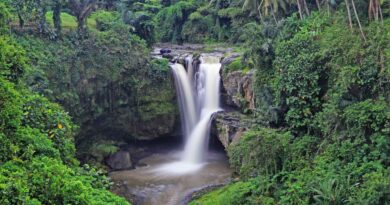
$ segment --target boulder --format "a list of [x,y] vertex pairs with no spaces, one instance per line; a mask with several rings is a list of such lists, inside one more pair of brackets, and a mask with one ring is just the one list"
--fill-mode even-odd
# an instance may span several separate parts
[[170,53],[164,53],[163,52],[162,57],[167,59],[171,61],[171,60],[175,58],[175,55]]
[[162,48],[161,50],[160,48],[160,53],[161,55],[169,53],[171,53],[171,49],[166,48]]
[[121,170],[128,169],[132,167],[132,163],[130,155],[130,153],[126,151],[122,150],[121,150],[117,152],[113,154],[112,154],[107,158],[106,162],[109,167],[114,170]]

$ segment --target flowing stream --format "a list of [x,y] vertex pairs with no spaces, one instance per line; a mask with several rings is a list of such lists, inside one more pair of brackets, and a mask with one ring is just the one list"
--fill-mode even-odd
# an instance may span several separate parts
[[[212,115],[217,111],[221,110],[219,101],[220,95],[220,70],[221,66],[219,57],[202,55],[200,59],[201,63],[198,68],[193,67],[192,62],[192,57],[186,57],[186,69],[182,64],[176,63],[171,66],[174,76],[180,110],[183,134],[185,145],[183,150],[171,151],[167,152],[157,153],[140,161],[148,166],[139,167],[134,170],[112,172],[110,175],[114,181],[124,183],[115,192],[121,195],[132,194],[137,199],[136,204],[154,205],[165,204],[182,204],[186,195],[200,188],[228,182],[231,172],[226,157],[223,153],[216,153],[208,150],[208,145]],[[123,194],[124,186],[126,191]]]

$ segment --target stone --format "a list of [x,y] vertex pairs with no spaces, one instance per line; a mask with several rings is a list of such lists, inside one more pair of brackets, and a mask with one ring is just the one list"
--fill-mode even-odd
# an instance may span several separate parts
[[112,154],[107,158],[106,162],[109,167],[114,170],[120,170],[129,169],[132,167],[132,163],[130,155],[130,153],[126,151],[122,150],[121,150],[117,152],[113,154]]
[[162,48],[161,50],[160,48],[160,54],[162,55],[167,53],[171,53],[171,49],[166,48]]
[[170,60],[174,59],[175,56],[173,54],[169,53],[164,53],[163,52],[162,57],[167,59]]

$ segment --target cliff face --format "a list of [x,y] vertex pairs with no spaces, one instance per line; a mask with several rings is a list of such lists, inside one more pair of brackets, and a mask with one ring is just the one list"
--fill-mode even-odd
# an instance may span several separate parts
[[251,125],[251,122],[249,114],[255,108],[253,92],[253,71],[248,71],[240,70],[229,72],[225,70],[227,66],[240,57],[238,55],[234,54],[227,57],[222,60],[222,67],[221,72],[222,80],[221,84],[222,96],[222,104],[225,110],[216,114],[215,114],[212,126],[212,134],[218,137],[218,138],[226,149],[231,143],[238,141]]
[[227,67],[232,63],[239,58],[239,55],[235,54],[227,57],[222,60],[222,67],[221,71],[222,81],[222,92],[223,104],[230,107],[241,110],[243,112],[249,112],[255,108],[254,102],[252,81],[253,77],[253,70],[246,71],[242,70],[233,71],[231,72],[227,71]]
[[143,140],[150,140],[165,136],[172,135],[176,130],[176,124],[178,116],[178,111],[176,103],[175,89],[172,75],[167,78],[159,82],[150,82],[149,78],[140,79],[145,84],[131,92],[123,88],[119,88],[116,94],[113,94],[110,109],[104,112],[96,119],[87,121],[84,124],[82,132],[88,134],[93,133],[105,135],[110,137],[110,139],[117,139],[130,140],[134,139]]
[[224,94],[225,104],[229,106],[237,108],[244,112],[249,112],[255,108],[254,103],[253,95],[252,82],[253,71],[249,71],[248,73],[244,73],[244,71],[234,71],[223,76],[223,88],[226,92]]
[[250,121],[248,117],[236,111],[231,112],[227,112],[221,111],[223,112],[216,113],[213,120],[211,133],[212,135],[217,137],[224,147],[226,148],[232,143],[233,143],[237,142],[248,129],[250,125]]

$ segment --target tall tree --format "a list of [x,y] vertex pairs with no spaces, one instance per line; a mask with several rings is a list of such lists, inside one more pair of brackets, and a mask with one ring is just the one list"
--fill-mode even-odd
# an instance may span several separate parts
[[349,26],[352,32],[353,27],[352,24],[352,18],[349,4],[348,0],[345,0],[345,1],[347,12],[349,22]]
[[48,1],[50,0],[36,0],[36,8],[38,12],[39,24],[38,29],[40,34],[46,33],[48,29],[46,18],[47,8],[49,2]]
[[302,9],[301,0],[296,0],[296,3],[297,5],[300,18],[301,19],[303,19],[303,14]]
[[315,0],[316,2],[316,6],[317,4],[318,11],[321,11],[321,6],[319,0]]
[[364,33],[362,27],[357,11],[354,1],[355,0],[351,0],[352,6],[352,7],[354,11],[355,16],[358,23],[359,29],[364,40],[365,42],[366,40],[366,38]]
[[61,16],[62,2],[63,4],[62,0],[54,0],[53,11],[53,17],[54,27],[56,31],[57,37],[61,37]]
[[78,29],[79,33],[84,33],[86,29],[86,26],[85,26],[87,18],[97,6],[98,0],[68,0],[69,6],[72,12],[76,17],[78,25]]
[[288,0],[245,0],[242,9],[245,11],[249,11],[250,13],[248,14],[253,15],[258,15],[261,19],[263,15],[265,16],[272,15],[276,22],[276,14],[280,11],[279,8],[282,8],[285,12],[287,9]]
[[32,12],[31,11],[35,9],[36,4],[35,4],[34,0],[14,0],[10,2],[13,9],[17,15],[19,22],[20,29],[21,28],[23,28],[25,24],[26,20],[30,19],[32,16]]
[[296,3],[298,8],[299,14],[301,19],[303,19],[303,11],[305,12],[308,17],[310,14],[309,8],[308,8],[306,0],[296,0]]
[[377,22],[380,18],[383,23],[383,18],[381,8],[381,4],[380,0],[369,0],[369,4],[368,9],[369,18],[370,20],[375,19]]

